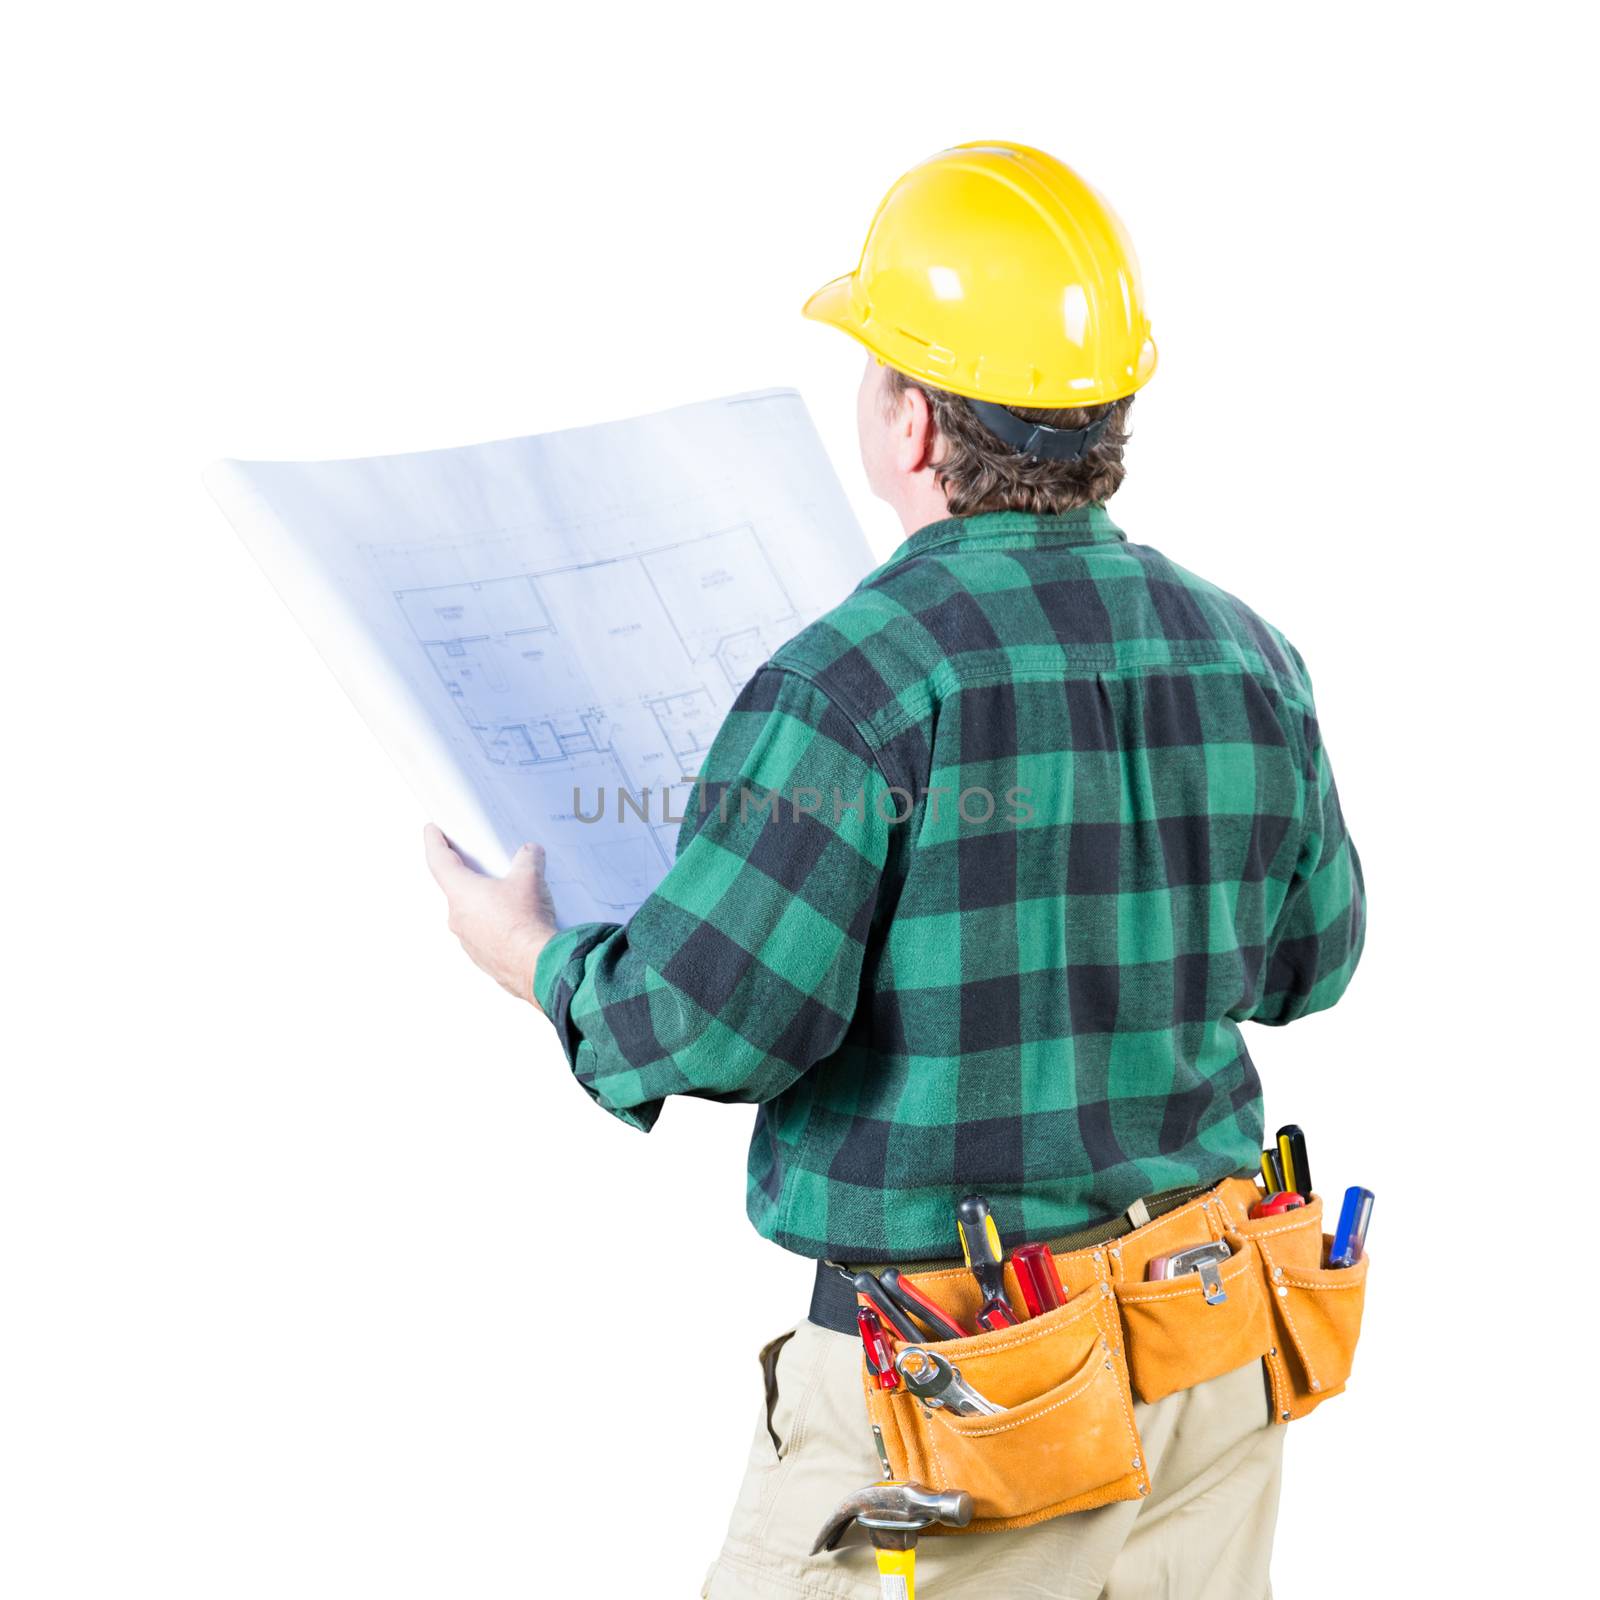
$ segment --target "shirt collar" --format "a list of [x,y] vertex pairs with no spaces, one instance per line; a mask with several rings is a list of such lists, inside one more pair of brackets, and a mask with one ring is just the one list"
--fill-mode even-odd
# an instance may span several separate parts
[[1071,545],[1126,541],[1126,534],[1112,521],[1104,505],[1097,503],[1055,515],[1010,510],[943,519],[922,527],[907,537],[883,565],[888,566],[946,545],[991,542],[997,546],[1050,543]]

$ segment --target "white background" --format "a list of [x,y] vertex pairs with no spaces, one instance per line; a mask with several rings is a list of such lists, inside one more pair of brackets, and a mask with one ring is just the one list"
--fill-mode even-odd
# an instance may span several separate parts
[[[1592,209],[1581,49],[1560,6],[920,6],[440,7],[278,4],[37,7],[9,25],[3,72],[5,271],[6,1024],[0,1282],[0,1589],[8,1596],[503,1596],[564,1592],[692,1595],[719,1543],[755,1419],[758,1344],[802,1314],[810,1269],[755,1237],[741,1215],[748,1109],[675,1102],[648,1139],[599,1114],[570,1079],[545,1023],[492,988],[452,945],[420,857],[418,808],[199,485],[212,457],[381,453],[534,432],[774,383],[800,386],[880,554],[898,530],[866,493],[854,453],[855,346],[797,314],[807,292],[852,265],[874,205],[897,172],[950,142],[1018,138],[1063,155],[1113,198],[1139,244],[1163,365],[1138,405],[1119,522],[1278,621],[1307,655],[1372,899],[1366,964],[1337,1012],[1253,1039],[1274,1124],[1306,1125],[1322,1187],[1376,1189],[1370,1314],[1351,1391],[1292,1430],[1274,1580],[1280,1595],[1543,1592],[1568,1562],[1584,1480],[1593,1237],[1558,1204],[1593,1156],[1592,538],[1594,264],[1578,251]],[[624,1392],[639,1386],[644,1429],[624,1433]]]

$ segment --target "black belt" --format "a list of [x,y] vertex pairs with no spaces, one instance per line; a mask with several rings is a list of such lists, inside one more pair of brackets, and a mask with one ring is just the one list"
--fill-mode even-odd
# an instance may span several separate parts
[[[1078,1231],[1046,1241],[1053,1253],[1060,1254],[1119,1238],[1217,1187],[1214,1182],[1166,1190],[1134,1203],[1127,1211]],[[813,1324],[837,1332],[854,1335],[857,1331],[856,1316],[858,1301],[849,1273],[864,1269],[831,1261],[818,1261],[807,1319]],[[906,1263],[905,1267],[913,1271],[933,1271],[965,1265],[960,1257]],[[1241,1169],[1233,1176],[1254,1178],[1254,1169]]]

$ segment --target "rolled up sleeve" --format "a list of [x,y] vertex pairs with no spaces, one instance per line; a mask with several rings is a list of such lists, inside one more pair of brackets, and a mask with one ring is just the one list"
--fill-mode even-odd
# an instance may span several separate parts
[[1267,956],[1263,997],[1252,1019],[1269,1024],[1282,1024],[1334,1005],[1346,990],[1361,956],[1366,932],[1366,903],[1361,863],[1346,827],[1328,756],[1314,725],[1307,784],[1306,833],[1298,867],[1278,919]]
[[854,1016],[865,951],[877,909],[897,800],[856,724],[807,678],[772,665],[757,672],[736,701],[703,764],[697,793],[681,828],[675,863],[626,925],[593,922],[564,930],[544,948],[534,977],[535,998],[554,1025],[576,1078],[599,1104],[633,1126],[649,1130],[670,1093],[750,1103],[772,1099],[838,1046]]

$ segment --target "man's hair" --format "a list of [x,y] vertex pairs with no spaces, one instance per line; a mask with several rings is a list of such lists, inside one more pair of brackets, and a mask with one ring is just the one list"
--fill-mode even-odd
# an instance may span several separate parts
[[926,397],[943,446],[942,458],[935,461],[936,479],[945,493],[952,517],[1007,510],[1059,513],[1111,498],[1124,479],[1123,448],[1129,436],[1127,421],[1133,395],[1095,406],[1057,409],[1009,408],[1021,419],[1063,429],[1083,428],[1110,414],[1110,421],[1095,445],[1077,460],[1063,461],[1024,456],[987,429],[964,398],[914,380],[893,367],[886,367],[885,404],[892,406],[907,389],[918,388]]

